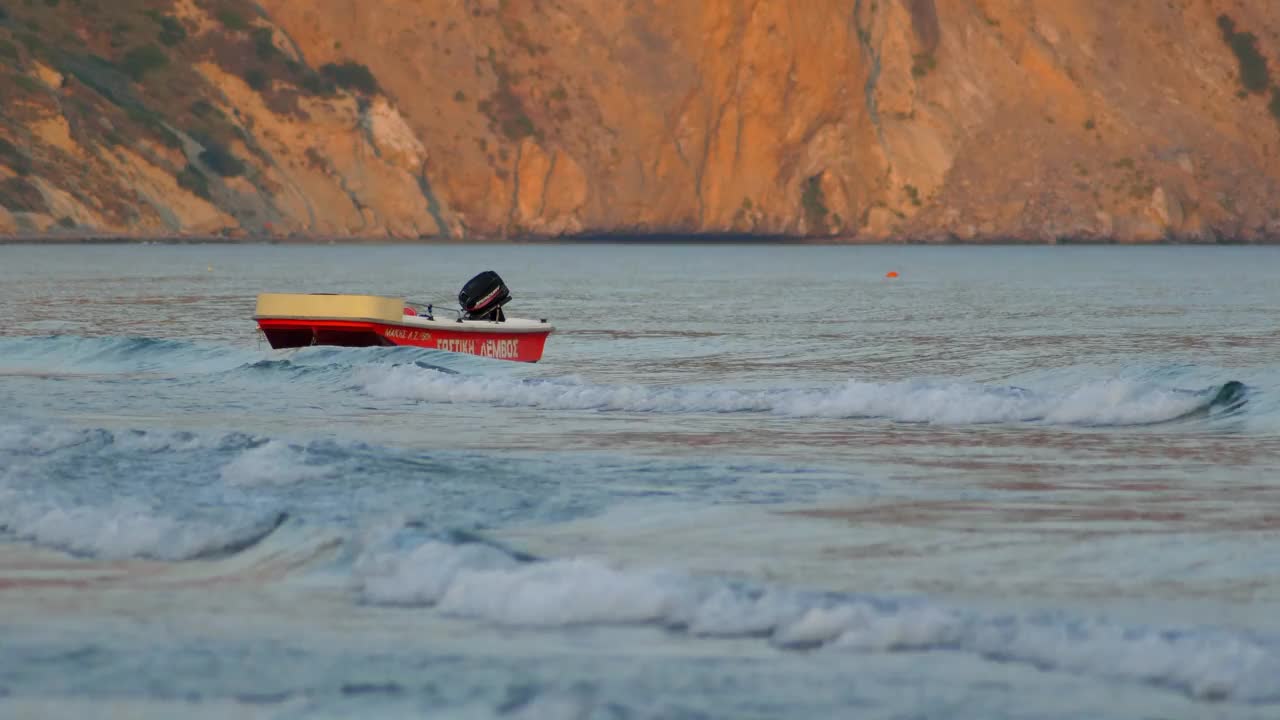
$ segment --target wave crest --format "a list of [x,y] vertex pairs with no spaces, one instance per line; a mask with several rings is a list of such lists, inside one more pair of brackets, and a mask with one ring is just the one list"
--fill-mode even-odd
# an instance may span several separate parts
[[758,636],[783,649],[824,648],[834,652],[953,651],[1068,673],[1156,685],[1180,691],[1196,699],[1279,704],[1280,647],[1254,639],[1213,629],[1132,627],[1101,619],[1078,618],[1059,613],[987,614],[942,607],[923,600],[869,597],[769,588],[657,570],[630,570],[591,558],[522,562],[494,547],[430,541],[412,550],[366,550],[356,565],[355,582],[363,600],[378,605],[433,607],[444,613],[512,626],[557,627],[586,624],[654,624],[693,635],[727,637]]
[[434,403],[472,403],[559,410],[624,411],[642,413],[764,413],[797,418],[880,418],[903,422],[947,424],[1018,423],[1034,422],[1091,426],[1120,426],[1150,424],[1175,420],[1208,408],[1217,388],[1195,391],[1164,387],[1139,380],[1109,379],[1085,383],[1057,392],[1039,392],[1017,387],[1001,387],[962,382],[911,381],[880,383],[852,380],[834,387],[749,390],[726,388],[662,387],[635,385],[602,385],[572,380],[537,380],[449,375],[415,367],[361,368],[356,377],[365,392],[379,398],[410,399]]
[[273,513],[229,526],[225,522],[205,521],[168,515],[133,500],[128,500],[104,506],[62,505],[30,498],[11,490],[2,490],[0,496],[0,531],[22,540],[80,555],[112,560],[136,558],[172,561],[202,559],[234,554],[254,545],[275,531],[288,517],[282,513]]

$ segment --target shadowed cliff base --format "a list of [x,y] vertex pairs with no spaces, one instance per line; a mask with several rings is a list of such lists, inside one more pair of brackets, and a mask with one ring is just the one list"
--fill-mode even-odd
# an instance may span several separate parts
[[844,244],[858,242],[855,238],[812,237],[739,233],[660,232],[652,233],[622,232],[595,232],[560,236],[526,236],[514,238],[512,242],[535,244],[559,244],[704,244],[717,245],[768,244]]
[[435,237],[404,238],[381,236],[364,237],[345,235],[275,237],[255,235],[232,236],[210,235],[164,235],[66,234],[0,235],[0,245],[83,245],[150,244],[186,245],[203,244],[329,245],[335,244],[366,245],[518,245],[715,245],[728,246],[755,245],[798,245],[821,246],[846,245],[891,245],[1048,246],[1170,245],[1207,246],[1280,245],[1280,235],[1258,236],[1249,238],[1222,236],[1171,237],[1138,241],[1114,237],[1064,237],[1045,240],[1038,237],[1005,236],[962,239],[953,236],[861,237],[811,237],[772,235],[768,236],[724,233],[592,233],[560,236],[482,237],[453,238]]

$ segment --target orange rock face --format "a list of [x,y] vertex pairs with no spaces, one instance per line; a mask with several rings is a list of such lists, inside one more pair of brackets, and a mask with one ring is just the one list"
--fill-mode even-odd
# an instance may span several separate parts
[[[0,23],[0,52],[12,44],[23,98],[0,116],[0,184],[21,191],[21,204],[0,199],[0,232],[41,232],[69,227],[118,233],[259,233],[327,236],[489,238],[594,234],[750,234],[859,240],[1040,241],[1264,240],[1280,234],[1280,4],[1244,0],[1175,0],[1159,3],[1038,0],[648,0],[608,4],[589,0],[332,0],[322,3],[264,0],[237,19],[194,0],[179,0],[168,14],[184,29],[165,66],[132,76],[132,93],[168,132],[163,139],[119,143],[121,133],[161,133],[110,89],[111,74],[23,42],[18,16]],[[95,22],[80,31],[104,59],[131,73],[142,57],[97,39]],[[88,102],[98,102],[113,141],[75,113]],[[227,169],[209,141],[244,165]],[[207,129],[212,115],[226,119],[219,134]]]

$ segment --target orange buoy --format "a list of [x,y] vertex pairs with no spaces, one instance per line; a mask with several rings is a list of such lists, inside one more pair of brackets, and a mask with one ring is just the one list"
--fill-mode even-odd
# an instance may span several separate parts
[[898,278],[900,274],[896,271],[891,271],[886,274],[885,278]]

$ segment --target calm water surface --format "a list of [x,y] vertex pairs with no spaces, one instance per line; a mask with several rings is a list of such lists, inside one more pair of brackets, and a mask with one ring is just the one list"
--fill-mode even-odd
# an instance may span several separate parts
[[[1275,718],[1280,707],[1280,248],[1036,248],[691,246],[137,246],[0,248],[0,714],[21,716],[613,718]],[[509,315],[550,319],[557,329],[540,364],[526,365],[410,348],[269,350],[251,322],[255,294],[263,291],[382,293],[447,304],[471,275],[494,268],[514,290]],[[1243,396],[1216,397],[1229,381],[1244,383]]]

